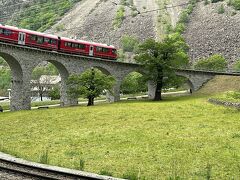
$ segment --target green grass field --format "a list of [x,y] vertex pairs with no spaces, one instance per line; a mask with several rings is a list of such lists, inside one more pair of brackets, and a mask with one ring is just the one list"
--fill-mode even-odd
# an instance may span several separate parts
[[49,164],[71,168],[80,169],[94,173],[111,174],[116,177],[126,177],[146,179],[240,179],[240,111],[219,106],[213,105],[207,102],[207,97],[199,97],[190,96],[186,97],[170,97],[161,102],[143,101],[127,101],[111,104],[99,104],[93,107],[79,107],[59,108],[44,110],[38,110],[15,112],[8,112],[0,114],[0,150],[26,159],[38,162],[49,162]]

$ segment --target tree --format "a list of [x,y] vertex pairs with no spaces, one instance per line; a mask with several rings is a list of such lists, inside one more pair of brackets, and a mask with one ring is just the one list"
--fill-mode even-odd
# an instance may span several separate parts
[[197,62],[194,66],[195,69],[203,70],[220,71],[225,71],[227,67],[227,63],[225,59],[222,55],[216,54],[214,55],[213,55],[206,59],[202,59]]
[[51,100],[55,100],[60,99],[60,91],[59,86],[55,85],[50,91],[48,94],[50,98],[51,96]]
[[145,83],[144,78],[140,73],[134,72],[126,76],[126,77],[123,81],[121,85],[121,92],[125,94],[132,94],[141,92],[146,91],[147,91],[146,81]]
[[158,101],[162,99],[161,95],[163,87],[167,85],[168,77],[176,76],[174,72],[174,68],[177,68],[188,63],[188,57],[185,52],[188,48],[182,37],[177,33],[167,37],[163,42],[156,42],[155,40],[151,39],[146,40],[143,44],[140,45],[138,54],[135,58],[137,62],[141,63],[145,68],[147,73],[146,78],[155,82],[156,84],[156,88],[154,100]]
[[40,100],[43,101],[43,98],[44,94],[48,94],[46,93],[51,90],[52,86],[52,77],[47,75],[42,75],[39,79],[35,80],[33,80],[31,81],[32,89],[37,91],[40,97]]
[[98,70],[96,70],[92,68],[91,70],[87,70],[87,71],[80,75],[75,75],[77,74],[72,75],[69,77],[67,82],[68,90],[67,92],[70,97],[75,98],[81,97],[81,96],[88,99],[88,106],[90,106],[94,105],[94,99],[102,94],[104,90],[108,90],[110,93],[114,83],[114,79],[112,76],[108,76],[102,73]]

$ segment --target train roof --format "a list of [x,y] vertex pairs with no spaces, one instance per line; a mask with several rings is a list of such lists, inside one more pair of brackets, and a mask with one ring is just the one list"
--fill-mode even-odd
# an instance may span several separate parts
[[3,27],[7,28],[11,30],[14,30],[23,32],[32,34],[46,37],[56,39],[58,39],[58,36],[44,33],[39,32],[25,29],[20,28],[12,26],[6,25],[4,25],[0,24],[1,27]]
[[77,39],[73,39],[64,37],[61,37],[62,40],[67,41],[78,43],[81,43],[90,45],[99,46],[107,48],[116,48],[114,46],[105,44],[98,43],[86,41]]

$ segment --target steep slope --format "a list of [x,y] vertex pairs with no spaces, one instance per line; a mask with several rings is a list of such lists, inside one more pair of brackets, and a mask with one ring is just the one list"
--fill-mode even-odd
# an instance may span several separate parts
[[180,5],[185,4],[189,1],[187,0],[169,0],[169,4],[168,7],[174,7],[172,8],[168,8],[167,10],[171,19],[171,24],[174,28],[175,27],[177,22],[178,22],[181,11],[187,6],[185,5],[181,6],[177,6]]
[[209,81],[196,93],[201,94],[213,94],[220,93],[228,91],[238,90],[239,92],[240,88],[239,77],[227,76],[221,75],[223,76],[218,75],[220,76],[216,76],[211,80]]
[[[188,23],[186,31],[184,35],[186,40],[190,47],[189,55],[193,63],[197,61],[200,58],[207,57],[213,54],[221,54],[227,58],[230,68],[238,58],[240,60],[240,12],[235,10],[231,7],[227,6],[227,2],[212,3],[204,6],[204,2],[200,2],[194,10],[191,16],[190,22]],[[225,12],[219,15],[218,10],[223,3]]]
[[[157,14],[156,12],[137,15],[132,14],[132,9],[126,6],[124,7],[125,11],[124,15],[126,16],[123,20],[121,27],[113,29],[113,22],[116,15],[117,11],[120,7],[119,5],[115,5],[112,1],[106,0],[85,0],[85,1],[78,3],[74,9],[70,12],[47,32],[54,33],[58,35],[69,37],[74,37],[90,41],[102,42],[103,43],[112,44],[119,47],[119,41],[123,34],[127,34],[132,35],[137,37],[141,40],[148,38],[156,38],[156,31],[155,26]],[[158,8],[158,6],[155,2],[155,0],[142,1],[138,0],[132,0],[137,9],[141,12]],[[120,4],[120,2],[116,1],[117,4]],[[62,29],[60,30],[57,33],[57,29]]]

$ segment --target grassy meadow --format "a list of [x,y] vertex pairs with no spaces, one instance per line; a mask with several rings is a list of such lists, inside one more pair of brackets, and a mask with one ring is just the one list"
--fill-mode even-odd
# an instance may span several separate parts
[[71,168],[102,174],[111,175],[115,177],[123,177],[133,179],[211,179],[240,179],[240,111],[235,109],[230,109],[220,106],[213,105],[207,102],[207,97],[188,96],[186,97],[167,97],[163,102],[141,101],[124,101],[112,104],[99,104],[93,107],[81,107],[58,108],[43,110],[38,110],[15,112],[8,112],[0,114],[0,150],[7,153],[33,161]]

